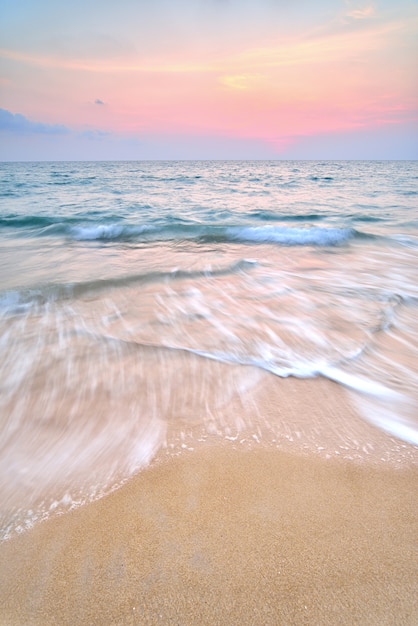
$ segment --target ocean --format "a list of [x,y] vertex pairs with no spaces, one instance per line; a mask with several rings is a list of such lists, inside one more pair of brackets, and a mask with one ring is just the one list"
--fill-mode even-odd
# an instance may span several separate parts
[[254,399],[257,386],[267,377],[329,380],[344,394],[356,415],[387,435],[387,450],[379,453],[381,463],[402,460],[418,442],[418,166],[416,162],[253,161],[174,162],[2,163],[0,169],[0,536],[4,539],[33,526],[36,522],[102,497],[149,464],[162,449],[169,455],[181,455],[216,438],[246,446],[266,445],[329,458],[337,455],[360,463],[372,453],[373,442],[359,440],[355,432],[338,447],[330,444],[308,416],[301,416],[299,428],[293,428],[282,413],[263,415]]

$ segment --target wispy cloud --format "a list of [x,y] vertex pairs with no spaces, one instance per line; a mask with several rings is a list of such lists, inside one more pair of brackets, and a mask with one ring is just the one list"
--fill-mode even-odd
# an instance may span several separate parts
[[86,130],[79,133],[80,137],[96,141],[100,141],[112,137],[112,133],[108,132],[109,131],[104,131],[97,129],[89,129],[91,130]]
[[373,17],[376,13],[376,8],[375,3],[353,2],[353,0],[346,0],[347,9],[346,16],[352,19],[357,20],[362,20],[367,19]]
[[105,102],[100,99],[96,99],[94,103],[97,105],[104,106],[105,104]]
[[60,135],[70,132],[68,128],[63,125],[55,125],[38,122],[34,122],[25,117],[25,116],[18,113],[14,114],[9,111],[4,109],[0,109],[0,131],[5,131],[17,133],[44,134]]
[[219,78],[220,82],[227,87],[234,90],[246,90],[249,88],[249,84],[248,76],[244,75],[226,75]]
[[[164,53],[138,57],[135,53],[121,60],[112,60],[94,57],[70,58],[57,55],[40,55],[10,48],[0,49],[0,55],[3,59],[41,68],[73,72],[74,76],[79,72],[83,72],[113,76],[120,74],[134,74],[138,76],[149,74],[159,75],[214,74],[220,73],[235,80],[235,89],[245,89],[248,75],[257,68],[312,64],[319,61],[333,61],[340,60],[355,51],[359,53],[375,48],[385,48],[394,39],[410,32],[416,32],[418,18],[414,14],[408,22],[383,16],[377,11],[375,3],[356,2],[352,0],[346,0],[345,9],[334,19],[317,28],[303,32],[297,37],[285,37],[266,39],[263,46],[256,46],[253,41],[246,47],[230,49],[225,55],[216,50],[202,56],[198,54],[192,57],[182,51],[167,56]],[[98,97],[94,102],[98,105],[107,104]]]
[[0,58],[30,66],[48,69],[57,69],[63,71],[101,73],[109,75],[129,73],[146,74],[185,74],[217,71],[225,63],[224,58],[219,58],[215,55],[214,60],[192,61],[187,57],[175,59],[162,57],[156,57],[152,59],[143,59],[139,60],[135,57],[123,62],[110,62],[105,59],[89,59],[83,60],[62,58],[56,55],[48,56],[33,54],[12,49],[2,48],[0,52]]
[[48,124],[32,121],[23,115],[18,113],[12,113],[5,109],[0,109],[0,131],[22,135],[69,135],[95,141],[111,138],[114,134],[108,131],[101,130],[96,128],[92,128],[80,131],[75,130],[60,124]]

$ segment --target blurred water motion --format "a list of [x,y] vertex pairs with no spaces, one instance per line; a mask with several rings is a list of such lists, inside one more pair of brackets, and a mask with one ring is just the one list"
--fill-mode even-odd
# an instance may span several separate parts
[[[163,445],[177,450],[187,429],[232,438],[245,431],[259,438],[261,419],[252,395],[265,372],[281,377],[328,378],[347,388],[362,416],[390,434],[417,445],[418,367],[418,250],[417,167],[415,163],[282,163],[169,163],[4,164],[1,186],[0,248],[1,287],[0,300],[1,462],[2,537],[32,524],[52,511],[62,510],[100,496],[149,462]],[[269,437],[279,444],[285,427],[280,417],[264,425]],[[315,444],[317,451],[326,450],[319,434]],[[227,409],[238,398],[243,410]],[[357,442],[360,451],[368,443]]]

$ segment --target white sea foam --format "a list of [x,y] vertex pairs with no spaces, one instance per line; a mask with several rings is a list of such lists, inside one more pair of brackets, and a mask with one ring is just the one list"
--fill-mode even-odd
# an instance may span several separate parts
[[330,365],[322,365],[316,371],[326,377],[363,394],[393,401],[402,401],[405,397],[401,394],[376,381],[354,374],[348,372]]
[[169,224],[156,226],[151,224],[144,224],[140,225],[122,222],[118,222],[111,224],[86,225],[72,226],[70,230],[71,237],[79,241],[100,240],[110,240],[139,239],[146,238],[151,235],[153,240],[186,240],[237,241],[244,243],[267,243],[288,246],[331,246],[345,243],[355,236],[355,231],[350,228],[321,228],[317,227],[301,228],[272,225],[251,227],[239,226],[223,227],[219,225],[197,225]]
[[340,244],[346,242],[354,236],[355,231],[350,228],[320,228],[316,227],[306,228],[295,228],[279,226],[264,226],[262,227],[253,227],[231,228],[227,229],[227,233],[231,239],[243,241],[262,243],[273,243],[291,246],[294,245],[302,245],[325,246]]
[[143,225],[126,225],[123,223],[115,223],[113,224],[83,225],[71,227],[70,231],[73,238],[80,241],[101,240],[115,240],[123,238],[127,238],[138,237],[144,234],[152,232],[156,229],[154,226],[145,224]]

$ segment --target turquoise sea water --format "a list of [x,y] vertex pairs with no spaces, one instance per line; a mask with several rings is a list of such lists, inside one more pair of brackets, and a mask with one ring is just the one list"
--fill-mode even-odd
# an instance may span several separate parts
[[[25,527],[51,512],[97,496],[150,461],[161,445],[170,446],[170,425],[177,421],[231,438],[241,425],[221,412],[234,390],[245,396],[257,380],[257,372],[268,372],[279,377],[328,378],[345,388],[361,417],[401,441],[418,444],[418,166],[416,162],[291,162],[190,162],[4,163],[0,165],[0,460],[3,509],[2,537]],[[281,431],[273,432],[280,446]],[[366,442],[357,442],[360,452]]]

